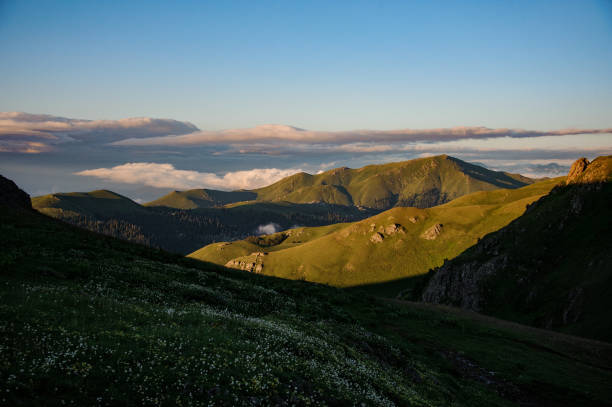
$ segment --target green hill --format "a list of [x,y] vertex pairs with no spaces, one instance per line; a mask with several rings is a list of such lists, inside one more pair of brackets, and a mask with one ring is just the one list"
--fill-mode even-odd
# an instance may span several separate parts
[[504,228],[487,236],[474,246],[432,273],[422,296],[425,301],[453,305],[528,324],[601,339],[612,340],[612,320],[609,311],[612,306],[612,156],[598,158],[591,163],[583,159],[576,162],[568,175],[567,182],[554,188],[550,194],[531,205],[526,213]]
[[338,168],[316,175],[301,173],[283,179],[269,186],[255,190],[258,200],[273,201],[281,200],[298,203],[317,202],[324,202],[342,205],[353,205],[383,210],[398,206],[426,208],[442,204],[463,195],[475,192],[504,188],[520,188],[534,181],[522,176],[489,170],[446,155],[380,165],[371,165],[358,169]]
[[410,208],[395,208],[358,222],[341,224],[319,228],[298,228],[268,236],[239,241],[210,244],[188,256],[238,269],[285,278],[311,281],[344,287],[384,282],[426,273],[429,269],[442,264],[445,259],[453,258],[475,243],[486,234],[499,229],[523,213],[527,205],[549,192],[561,179],[554,179],[540,182],[518,189],[501,189],[477,192],[454,200],[444,205],[426,209]]
[[160,206],[181,209],[190,209],[203,208],[220,207],[229,204],[244,201],[254,200],[257,195],[249,191],[232,191],[230,192],[206,189],[195,189],[184,191],[174,191],[156,200],[145,204],[145,206]]
[[380,165],[371,165],[358,169],[338,168],[315,175],[300,173],[287,177],[271,185],[250,191],[237,191],[227,192],[203,189],[197,189],[185,191],[176,191],[145,205],[150,206],[163,206],[181,209],[190,209],[222,206],[242,201],[249,201],[253,200],[271,202],[309,203],[320,202],[338,205],[364,207],[379,210],[384,210],[399,206],[430,207],[444,203],[463,195],[478,191],[505,188],[517,188],[533,183],[533,180],[520,175],[494,171],[445,155]]
[[84,405],[343,405],[493,406],[530,405],[612,405],[612,345],[548,332],[434,306],[390,301],[329,287],[237,272],[79,229],[30,210],[0,207],[0,404],[13,406]]

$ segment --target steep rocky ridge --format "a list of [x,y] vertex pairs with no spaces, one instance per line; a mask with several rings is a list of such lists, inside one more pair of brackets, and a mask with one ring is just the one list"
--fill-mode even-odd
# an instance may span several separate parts
[[612,341],[612,319],[609,315],[612,300],[612,156],[598,158],[591,163],[583,158],[573,164],[565,181],[554,188],[550,193],[531,205],[525,213],[503,229],[486,236],[470,249],[431,272],[429,281],[422,294],[422,301],[451,305],[538,326]]

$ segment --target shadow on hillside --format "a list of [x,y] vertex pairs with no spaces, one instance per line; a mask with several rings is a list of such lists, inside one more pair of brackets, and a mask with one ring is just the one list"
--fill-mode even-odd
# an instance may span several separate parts
[[386,282],[350,287],[345,290],[352,292],[364,292],[371,295],[388,298],[395,298],[402,292],[402,299],[413,301],[420,301],[420,294],[423,290],[429,279],[429,273],[424,273],[426,274],[417,275],[389,281]]

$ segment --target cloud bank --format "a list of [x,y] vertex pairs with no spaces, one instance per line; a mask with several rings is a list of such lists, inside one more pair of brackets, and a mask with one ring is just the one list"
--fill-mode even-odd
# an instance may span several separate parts
[[412,151],[417,144],[428,145],[503,139],[507,140],[559,138],[583,135],[612,134],[612,128],[594,129],[533,130],[505,128],[490,128],[481,126],[423,129],[329,131],[313,131],[285,125],[263,125],[251,128],[214,131],[202,131],[190,123],[173,120],[142,117],[116,120],[86,120],[47,115],[15,112],[0,112],[0,152],[41,153],[57,150],[69,151],[76,146],[94,146],[134,152],[133,148],[170,147],[177,149],[190,149],[198,146],[216,155],[231,154],[287,155],[294,154],[373,154],[392,153],[402,148]]
[[162,163],[155,163],[138,162],[129,163],[109,168],[102,168],[86,170],[75,173],[77,175],[94,177],[109,181],[122,183],[139,184],[160,188],[188,189],[205,188],[211,188],[223,190],[252,189],[269,185],[283,178],[301,171],[300,169],[279,169],[275,168],[255,169],[243,171],[228,172],[223,175],[212,173],[176,169],[172,164]]
[[612,133],[612,128],[600,129],[569,129],[542,131],[504,128],[494,129],[486,127],[462,127],[427,129],[406,129],[382,131],[376,130],[364,130],[329,132],[323,131],[312,131],[284,125],[264,125],[252,128],[215,131],[198,131],[187,134],[156,137],[130,138],[114,142],[113,145],[126,146],[160,146],[229,145],[280,144],[294,143],[301,144],[344,145],[363,143],[432,142],[439,142],[472,139],[484,139],[505,137],[516,138],[577,135],[582,134],[601,134]]
[[136,139],[141,137],[162,136],[170,134],[178,135],[196,132],[200,129],[190,123],[167,119],[145,118],[129,118],[117,120],[87,120],[66,118],[57,116],[16,112],[0,112],[0,152],[40,153],[51,151],[56,145],[69,142],[109,143],[115,141],[125,139]]

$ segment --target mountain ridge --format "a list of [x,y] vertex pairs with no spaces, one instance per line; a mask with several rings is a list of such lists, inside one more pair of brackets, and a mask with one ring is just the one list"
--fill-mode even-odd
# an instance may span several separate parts
[[365,207],[377,210],[384,210],[399,206],[431,207],[451,200],[459,196],[480,190],[490,190],[500,188],[517,188],[534,183],[533,179],[516,174],[494,171],[458,159],[445,154],[441,155],[385,164],[373,164],[358,168],[340,167],[316,174],[301,172],[291,175],[262,188],[226,192],[207,189],[195,189],[183,191],[175,191],[146,204],[146,206],[165,206],[181,209],[192,209],[202,207],[222,206],[247,200],[268,201],[285,201],[293,203],[311,203],[320,202],[339,205]]

